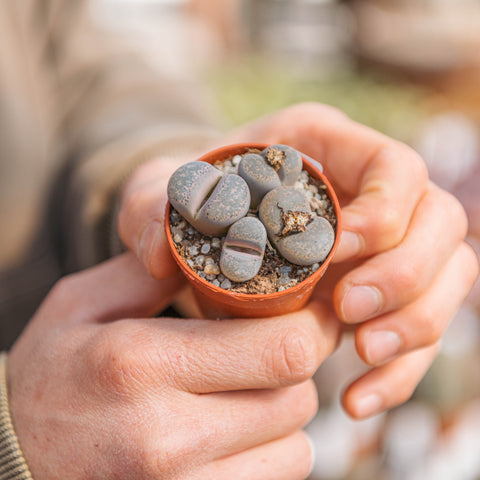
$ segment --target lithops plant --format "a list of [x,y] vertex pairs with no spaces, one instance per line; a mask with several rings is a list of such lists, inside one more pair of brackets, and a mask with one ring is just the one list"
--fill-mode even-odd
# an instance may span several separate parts
[[192,225],[200,232],[206,235],[217,236],[225,233],[229,226],[247,214],[250,203],[250,193],[247,184],[240,176],[231,174],[224,174],[211,165],[205,162],[194,161],[186,164],[177,169],[170,178],[167,189],[167,194],[170,202],[177,211]]
[[307,198],[304,193],[292,187],[278,187],[267,194],[260,205],[259,212],[259,218],[265,226],[270,240],[284,258],[296,265],[311,265],[324,260],[332,248],[335,240],[335,232],[328,221],[312,212]]
[[[302,267],[324,262],[335,243],[335,231],[329,221],[312,211],[312,204],[302,188],[302,180],[294,187],[302,172],[303,160],[299,152],[285,145],[273,145],[256,152],[246,150],[238,164],[238,174],[224,172],[209,163],[201,161],[190,162],[176,170],[170,179],[167,191],[171,206],[199,232],[208,236],[224,237],[223,246],[215,264],[216,271],[220,270],[225,277],[234,282],[245,282],[255,277],[261,268],[265,252],[267,237],[276,251],[277,259],[282,258],[292,264]],[[187,258],[188,265],[204,279],[208,276],[215,276],[213,267],[207,272],[196,259]],[[211,244],[202,238],[203,246],[210,250]],[[189,250],[198,250],[199,246],[193,245]],[[224,170],[231,169],[233,165],[227,164]],[[297,272],[308,270],[301,267]]]
[[262,264],[265,248],[267,238],[267,234],[264,226],[257,218],[251,217],[244,217],[233,224],[230,228],[224,242],[220,260],[220,268],[223,274],[232,281],[241,282],[249,280],[257,274]]
[[251,207],[256,208],[260,203],[265,195],[273,189],[282,185],[293,185],[300,175],[302,168],[302,159],[300,153],[288,146],[278,144],[270,146],[265,149],[259,154],[250,154],[244,155],[238,167],[238,174],[245,180],[249,187],[251,195]]

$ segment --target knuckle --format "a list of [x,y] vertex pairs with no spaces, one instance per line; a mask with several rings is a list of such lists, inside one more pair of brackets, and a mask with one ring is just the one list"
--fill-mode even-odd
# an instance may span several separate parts
[[288,385],[302,382],[312,377],[317,367],[318,349],[313,341],[310,340],[306,332],[297,327],[289,327],[272,341],[266,349],[267,364],[268,372],[280,385]]
[[452,223],[458,227],[455,231],[459,232],[459,236],[463,239],[467,233],[468,229],[468,218],[465,209],[459,200],[452,194],[442,189],[438,189],[438,193],[436,201],[444,217],[450,218]]
[[464,262],[465,264],[465,277],[469,285],[473,285],[479,276],[480,270],[480,260],[474,248],[467,242],[463,242],[460,248],[462,249],[465,256]]
[[126,332],[122,331],[121,325],[115,325],[115,331],[111,328],[106,327],[100,330],[95,336],[87,347],[87,357],[90,360],[89,365],[90,373],[95,379],[100,392],[126,397],[134,393],[137,387],[142,364],[142,357],[138,350],[132,344],[131,339]]
[[299,385],[300,389],[295,395],[293,400],[295,403],[295,408],[292,408],[292,412],[296,408],[301,424],[306,425],[315,415],[318,409],[319,400],[318,399],[318,393],[312,379],[303,384]]
[[307,435],[303,432],[300,432],[301,436],[299,439],[298,449],[296,449],[297,460],[296,465],[297,470],[292,477],[296,480],[302,480],[306,479],[310,472],[313,459],[312,458],[312,448],[310,443],[311,441]]
[[376,212],[375,217],[373,220],[374,224],[372,225],[375,237],[387,242],[389,246],[397,245],[402,240],[404,233],[403,225],[404,223],[402,214],[397,206],[386,203],[382,207],[379,206]]
[[61,300],[70,297],[72,293],[76,291],[76,285],[78,281],[78,274],[72,274],[63,277],[57,281],[53,287],[50,291],[48,297],[57,300]]
[[419,280],[421,277],[421,266],[418,262],[417,264],[412,262],[403,261],[396,264],[395,275],[395,282],[397,286],[396,289],[403,292],[408,292],[410,296],[416,296],[421,290],[421,284]]
[[421,311],[417,313],[419,321],[418,322],[418,332],[416,338],[421,339],[421,345],[416,346],[425,346],[434,344],[441,338],[444,329],[438,317],[433,310],[424,306]]
[[421,185],[427,185],[428,180],[429,176],[427,167],[425,162],[421,156],[413,149],[404,143],[400,143],[401,147],[404,153],[403,157],[405,166],[408,163],[413,178]]

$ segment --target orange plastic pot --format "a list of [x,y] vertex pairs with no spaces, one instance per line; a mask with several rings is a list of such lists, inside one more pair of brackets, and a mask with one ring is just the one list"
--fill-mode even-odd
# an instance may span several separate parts
[[[341,229],[341,215],[340,206],[336,194],[327,179],[319,169],[302,156],[304,169],[312,176],[322,181],[326,186],[326,192],[333,205],[337,221],[334,244],[329,254],[318,270],[297,285],[280,292],[268,294],[242,294],[220,288],[203,279],[187,266],[177,251],[171,234],[169,218],[171,204],[167,202],[165,218],[165,232],[171,253],[183,273],[191,284],[200,309],[207,318],[230,318],[269,317],[289,313],[300,309],[306,305],[311,296],[315,286],[325,272],[334,255],[340,241]],[[244,153],[251,148],[262,150],[268,146],[267,144],[254,143],[225,146],[212,151],[197,159],[211,164],[230,158],[235,155]]]

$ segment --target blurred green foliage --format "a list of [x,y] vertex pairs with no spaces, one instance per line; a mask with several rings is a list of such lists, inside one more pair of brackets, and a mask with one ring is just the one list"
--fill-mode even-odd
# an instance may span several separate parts
[[223,65],[209,72],[208,77],[229,127],[233,127],[276,110],[298,102],[315,101],[332,105],[346,112],[351,118],[396,138],[408,142],[426,114],[425,102],[426,94],[421,88],[370,73],[350,72],[325,76],[310,73],[308,78],[300,78],[289,65],[268,64],[264,61],[248,60]]

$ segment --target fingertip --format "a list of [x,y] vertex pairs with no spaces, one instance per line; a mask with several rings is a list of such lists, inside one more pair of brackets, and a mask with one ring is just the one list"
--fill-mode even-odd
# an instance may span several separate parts
[[356,420],[362,420],[371,417],[380,413],[385,409],[382,397],[376,392],[370,392],[360,393],[355,391],[355,384],[353,384],[348,387],[343,396],[342,403],[344,409],[350,417]]
[[338,249],[334,257],[333,261],[339,263],[348,260],[352,260],[360,256],[363,250],[364,246],[364,240],[361,234],[350,231],[344,231],[341,233],[341,237]]

